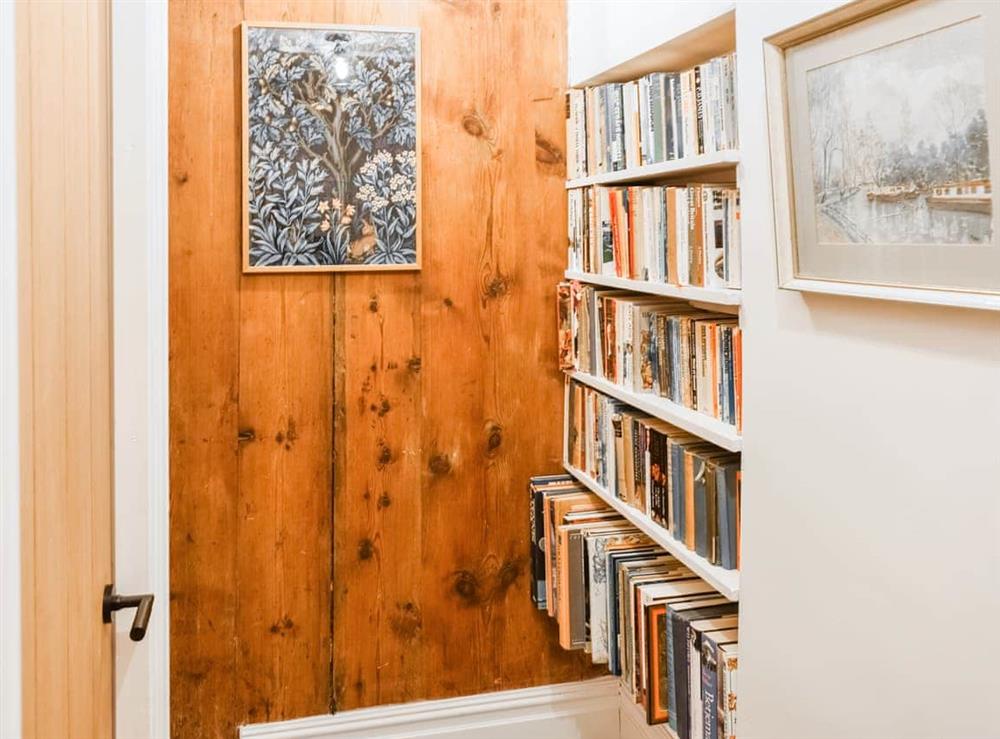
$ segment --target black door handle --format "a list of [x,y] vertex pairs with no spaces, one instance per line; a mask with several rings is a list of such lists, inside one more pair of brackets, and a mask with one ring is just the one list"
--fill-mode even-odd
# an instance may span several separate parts
[[124,596],[115,594],[113,585],[105,585],[102,606],[102,617],[104,624],[112,623],[112,613],[125,608],[137,608],[130,631],[130,638],[137,642],[142,640],[146,633],[154,599],[154,594],[145,594]]

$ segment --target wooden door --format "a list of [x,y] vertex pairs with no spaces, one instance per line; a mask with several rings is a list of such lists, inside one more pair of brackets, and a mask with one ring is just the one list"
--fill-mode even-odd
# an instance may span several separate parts
[[105,2],[69,3],[35,2],[19,4],[16,17],[18,105],[18,199],[21,398],[24,709],[24,738],[84,737],[98,739],[112,735],[112,630],[101,621],[102,588],[112,579],[111,482],[111,344],[110,340],[109,9]]

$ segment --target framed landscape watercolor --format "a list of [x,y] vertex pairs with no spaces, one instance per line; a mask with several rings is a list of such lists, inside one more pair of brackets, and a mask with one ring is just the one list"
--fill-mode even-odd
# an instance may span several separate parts
[[418,29],[378,27],[265,23],[243,23],[243,267],[245,272],[387,270],[420,269],[420,46]]
[[993,42],[1000,27],[1000,3],[974,0],[860,0],[764,40],[768,119],[780,286],[791,289],[1000,310],[1000,248],[996,220],[999,202],[990,177],[1000,169],[1000,46]]

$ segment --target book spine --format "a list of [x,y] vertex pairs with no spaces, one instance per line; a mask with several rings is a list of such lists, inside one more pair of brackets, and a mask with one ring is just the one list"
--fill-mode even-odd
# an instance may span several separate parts
[[532,600],[538,610],[546,610],[545,597],[544,542],[541,529],[542,515],[542,504],[543,498],[540,491],[537,491],[532,483],[528,485],[529,498],[529,528],[532,540],[532,573],[533,581]]
[[694,67],[694,89],[695,103],[696,125],[696,150],[699,155],[705,153],[704,134],[704,114],[703,83],[702,76],[703,72],[702,65]]
[[650,133],[651,109],[650,104],[651,94],[648,76],[640,79],[638,83],[640,132],[640,151],[641,165],[652,163],[650,146],[651,142]]
[[717,471],[715,482],[715,487],[717,518],[719,559],[718,564],[724,568],[731,569],[730,563],[732,559],[732,543],[729,530],[729,501],[727,493],[727,467],[720,467]]
[[723,739],[736,739],[737,733],[737,688],[738,654],[734,652],[727,652],[722,662],[722,681],[721,696],[723,715]]
[[684,454],[681,445],[668,440],[668,446],[670,453],[670,474],[669,483],[671,487],[670,529],[672,535],[675,539],[683,540],[684,508],[683,504],[685,484]]
[[742,432],[742,329],[738,326],[733,330],[734,346],[733,358],[734,388],[734,394],[733,398],[735,419],[736,426],[738,431]]
[[681,76],[677,74],[670,74],[672,95],[671,106],[671,113],[673,137],[673,148],[674,158],[682,158],[688,155],[684,138],[683,111],[683,96]]
[[694,524],[695,534],[693,551],[703,557],[708,557],[709,553],[708,514],[707,489],[706,481],[707,467],[704,460],[698,459],[695,462],[695,477],[693,489],[694,505]]
[[657,372],[657,393],[661,396],[666,396],[669,394],[668,355],[668,346],[666,330],[666,316],[660,315],[655,316],[656,334]]
[[729,555],[728,560],[723,562],[722,566],[727,569],[736,569],[738,565],[738,532],[739,514],[738,485],[739,469],[735,464],[726,468],[725,482],[726,488],[726,497],[727,535],[729,542]]
[[677,683],[677,676],[679,668],[679,662],[674,631],[680,628],[677,617],[667,606],[667,670],[669,677],[667,693],[668,724],[676,733],[678,728],[677,715],[678,696]]
[[688,681],[689,691],[688,695],[689,703],[689,709],[687,715],[687,729],[682,731],[681,736],[687,736],[693,739],[703,737],[701,690],[702,681],[701,672],[701,633],[689,627],[688,633],[689,637],[688,646],[688,666],[689,672]]
[[656,85],[659,92],[658,109],[660,124],[657,135],[662,153],[662,160],[671,160],[676,158],[674,139],[675,135],[672,106],[672,100],[673,96],[672,89],[674,75],[662,73],[657,76]]
[[715,646],[710,639],[703,637],[701,655],[701,713],[703,730],[702,735],[704,739],[719,739],[717,714],[718,710],[718,681],[717,658]]

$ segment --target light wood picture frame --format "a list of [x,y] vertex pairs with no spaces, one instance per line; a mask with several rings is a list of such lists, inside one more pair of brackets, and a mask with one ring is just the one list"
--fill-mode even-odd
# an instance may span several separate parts
[[993,2],[932,0],[860,0],[764,39],[764,63],[779,286],[784,289],[995,310],[1000,310],[1000,241],[996,221],[1000,199],[990,183],[990,173],[1000,171],[1000,48],[988,41],[1000,26],[1000,8]]
[[282,23],[242,23],[242,77],[243,217],[241,226],[244,273],[384,271],[419,270],[421,266],[421,231],[420,32],[418,28]]

